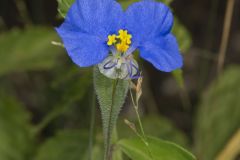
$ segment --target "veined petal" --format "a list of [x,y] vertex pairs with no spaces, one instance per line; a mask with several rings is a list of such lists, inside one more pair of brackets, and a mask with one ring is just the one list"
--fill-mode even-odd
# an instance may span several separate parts
[[176,69],[181,68],[183,64],[183,60],[181,55],[179,51],[178,45],[176,39],[172,34],[168,34],[168,35],[154,39],[150,41],[145,42],[139,49],[140,49],[140,56],[151,63],[158,69],[162,71],[169,72],[170,72]]
[[170,32],[173,25],[173,16],[169,8],[165,5],[163,3],[157,2],[150,0],[141,0],[143,1],[132,4],[127,10],[126,13],[126,27],[133,36],[133,41],[137,41],[139,43],[146,41],[151,38],[165,35],[169,33]]
[[76,26],[81,31],[89,34],[96,35],[102,38],[106,38],[106,37],[109,33],[113,33],[118,31],[122,26],[122,22],[123,12],[121,7],[119,3],[118,3],[114,0],[76,0],[76,1],[71,7],[66,17],[65,21],[67,21],[71,24]]
[[96,36],[87,34],[81,32],[77,32],[75,28],[70,24],[66,23],[64,23],[60,28],[56,28],[57,31],[61,38],[62,38],[63,42],[68,54],[71,58],[74,63],[81,67],[86,67],[91,66],[97,64],[101,62],[107,57],[109,49],[103,40]]

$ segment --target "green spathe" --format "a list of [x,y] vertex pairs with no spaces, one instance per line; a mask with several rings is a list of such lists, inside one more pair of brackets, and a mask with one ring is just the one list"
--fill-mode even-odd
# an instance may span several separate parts
[[[119,80],[121,79],[115,80],[109,79],[99,72],[99,70],[96,66],[94,69],[94,85],[101,111],[103,124],[103,131],[104,135],[105,147],[106,152],[108,152],[111,142],[111,140],[113,129],[115,125],[120,111],[122,107],[125,100],[126,96],[128,90],[129,82],[125,80]],[[108,154],[108,153],[105,153],[105,157]]]

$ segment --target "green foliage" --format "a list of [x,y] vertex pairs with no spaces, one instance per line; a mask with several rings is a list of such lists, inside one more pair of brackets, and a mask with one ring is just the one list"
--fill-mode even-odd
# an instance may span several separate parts
[[[187,138],[184,134],[180,131],[167,119],[158,115],[149,115],[145,117],[142,117],[142,123],[146,134],[149,135],[173,142],[182,145],[180,146],[188,147],[189,145]],[[119,123],[118,126],[119,135],[124,138],[125,137],[134,137],[135,135],[135,133],[124,123]],[[137,123],[136,121],[135,124]],[[160,129],[155,129],[158,128]]]
[[190,47],[192,43],[191,35],[190,34],[183,24],[181,24],[179,20],[176,17],[174,20],[173,32],[172,30],[173,33],[176,37],[178,41],[180,49],[181,52],[183,53],[187,52]]
[[[184,149],[177,145],[172,143],[155,138],[149,136],[148,140],[149,144],[149,148],[153,156],[154,160],[196,160],[194,156],[190,153]],[[136,139],[127,139],[119,141],[119,143],[121,150],[133,160],[152,160],[148,152],[146,147],[143,143],[139,138],[134,138]]]
[[[51,85],[52,90],[47,90],[46,96],[52,97],[51,100],[48,100],[45,105],[46,105],[45,117],[43,119],[40,124],[35,127],[35,132],[39,132],[47,126],[48,126],[50,122],[54,121],[58,118],[69,120],[73,121],[72,116],[77,118],[73,120],[78,124],[80,120],[82,125],[89,125],[89,122],[83,120],[89,119],[87,114],[80,116],[78,115],[80,111],[86,112],[87,108],[89,108],[90,98],[86,100],[86,96],[93,90],[92,84],[93,84],[92,74],[92,70],[88,69],[80,69],[72,64],[70,67],[61,65],[60,70],[58,65],[53,69],[56,73],[54,75],[54,79]],[[64,72],[64,77],[63,75]]]
[[1,90],[0,93],[0,159],[3,160],[24,160],[28,159],[30,155],[33,148],[33,139],[31,131],[31,127],[29,123],[29,115],[23,108],[22,104],[18,102],[15,98],[8,96],[6,96]]
[[[177,18],[175,18],[174,22],[173,31],[172,31],[173,33],[176,37],[179,45],[180,51],[183,54],[187,52],[191,46],[192,42],[192,40],[190,34],[187,29],[186,29],[184,25],[181,24]],[[173,76],[177,82],[179,87],[182,89],[184,89],[184,80],[183,73],[182,69],[178,69],[172,72]]]
[[208,90],[204,95],[200,104],[196,122],[195,139],[196,151],[199,159],[204,160],[211,160],[215,158],[224,147],[228,141],[233,135],[240,127],[240,101],[239,97],[240,93],[240,76],[239,72],[240,68],[239,66],[232,66],[227,69],[223,74],[218,77],[218,80],[214,81]]
[[54,137],[50,138],[44,143],[42,145],[39,150],[35,159],[36,160],[81,160],[85,159],[87,152],[88,137],[87,133],[79,130],[65,130],[67,131],[62,131],[58,133]]
[[118,116],[119,113],[125,100],[128,89],[128,81],[124,80],[113,80],[106,77],[100,73],[98,68],[96,67],[95,66],[94,73],[94,83],[97,96],[100,106],[102,116],[103,124],[103,128],[105,143],[106,150],[109,150],[108,149],[111,139],[112,132],[117,120]]
[[26,71],[38,70],[47,69],[51,68],[56,62],[56,55],[60,52],[61,48],[52,45],[50,41],[58,39],[56,33],[51,29],[43,27],[30,27],[23,30],[15,29],[11,31],[4,33],[0,35],[0,57],[1,61],[0,66],[0,76],[11,72]]
[[60,15],[64,18],[66,15],[70,7],[74,2],[76,0],[57,0],[58,4],[58,11]]
[[[62,97],[63,101],[73,102],[79,100],[81,100],[89,89],[92,84],[93,84],[92,79],[93,81],[92,74],[93,73],[91,69],[85,69],[83,68],[81,69],[73,64],[71,67],[66,67],[58,71],[58,73],[57,73],[53,83],[52,82],[52,87],[57,90],[57,91],[62,93]],[[63,75],[64,72],[64,77]]]
[[[176,18],[175,17],[173,29],[172,31],[173,33],[176,37],[179,45],[180,51],[183,54],[187,52],[191,46],[192,42],[191,36],[187,29],[186,30],[185,26],[181,24],[179,20]],[[173,76],[177,82],[179,87],[182,89],[184,89],[184,80],[183,73],[182,69],[178,69],[172,72]]]
[[174,70],[172,73],[173,76],[178,84],[178,85],[180,88],[184,88],[184,80],[183,73],[182,69],[176,69],[178,70]]
[[[138,2],[141,0],[118,0],[121,4],[124,9],[127,9],[129,5],[133,4],[132,3]],[[158,0],[156,1],[162,2],[168,5],[174,0]]]
[[[62,130],[64,131],[59,131],[56,135],[50,138],[45,142],[41,145],[38,151],[34,160],[88,160],[88,140],[89,136],[87,132],[83,130]],[[93,160],[102,160],[103,154],[103,152],[102,147],[100,142],[96,142],[96,143],[93,147],[92,155],[91,155]]]
[[[58,11],[61,17],[65,18],[66,15],[70,7],[74,2],[76,0],[57,0],[58,4]],[[139,0],[119,0],[119,3],[121,3],[122,7],[125,9],[130,5],[135,2],[141,1]],[[174,0],[159,0],[157,1],[162,2],[168,5]]]
[[[144,129],[147,135],[151,135],[165,140],[168,140],[181,145],[184,146],[188,146],[188,144],[187,139],[183,133],[179,130],[167,119],[163,117],[157,116],[148,116],[143,118],[143,123]],[[157,131],[156,128],[159,128]]]

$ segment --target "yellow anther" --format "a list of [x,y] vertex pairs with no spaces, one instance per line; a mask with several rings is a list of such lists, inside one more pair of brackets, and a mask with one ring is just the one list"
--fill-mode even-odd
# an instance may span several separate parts
[[116,43],[117,42],[116,37],[117,37],[114,33],[113,35],[109,35],[108,38],[108,42],[106,43],[110,46]]
[[114,45],[119,52],[126,52],[129,48],[131,43],[132,43],[131,41],[132,35],[127,32],[129,31],[125,30],[122,29],[118,31],[119,34],[118,35],[112,34],[114,35],[110,35],[109,34],[108,39],[107,45],[109,46]]
[[119,30],[119,35],[116,37],[118,38],[122,41],[123,41],[128,44],[131,44],[131,40],[132,36],[130,33],[129,35],[127,30],[121,30],[123,29]]
[[123,39],[120,41],[129,45],[131,44],[131,38],[126,38],[128,39]]
[[125,52],[129,49],[129,45],[128,45],[124,43],[119,43],[116,45],[116,49],[121,52]]

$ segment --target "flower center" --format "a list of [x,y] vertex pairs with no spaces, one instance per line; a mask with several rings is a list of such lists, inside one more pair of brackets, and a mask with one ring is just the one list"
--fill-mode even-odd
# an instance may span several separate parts
[[132,36],[133,35],[129,34],[127,30],[120,29],[118,32],[119,33],[118,35],[114,34],[108,36],[108,40],[107,45],[110,46],[115,46],[116,50],[123,53],[127,51],[129,48],[131,44],[131,40]]
[[[127,52],[130,47],[132,43],[131,38],[132,40],[132,35],[127,32],[129,31],[121,29],[120,29],[117,34],[108,35],[107,45],[111,48],[112,55],[110,55],[106,58],[100,63],[98,65],[99,69],[101,73],[109,78],[114,79],[118,79],[116,78],[123,79],[134,79],[140,77],[139,67],[138,66],[137,61],[135,61],[131,53],[127,54]],[[113,46],[114,48],[113,50],[112,48]]]

